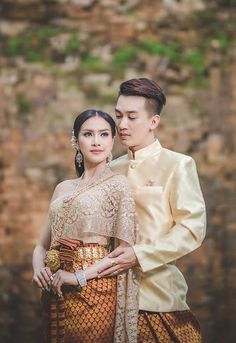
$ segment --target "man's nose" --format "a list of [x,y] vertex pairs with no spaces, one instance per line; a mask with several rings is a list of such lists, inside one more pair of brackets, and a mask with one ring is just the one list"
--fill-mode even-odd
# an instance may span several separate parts
[[118,122],[117,125],[119,129],[126,129],[128,126],[128,121],[126,117],[122,117]]

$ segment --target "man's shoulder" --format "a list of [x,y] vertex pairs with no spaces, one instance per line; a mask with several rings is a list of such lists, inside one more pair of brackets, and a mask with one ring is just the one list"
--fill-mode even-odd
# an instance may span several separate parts
[[111,161],[110,165],[112,170],[118,171],[116,170],[118,170],[124,166],[126,165],[129,160],[128,158],[128,154],[123,154],[125,155],[122,155]]
[[165,148],[162,149],[162,154],[164,157],[173,161],[179,162],[184,161],[190,161],[194,159],[190,156],[179,152],[176,152],[172,150]]

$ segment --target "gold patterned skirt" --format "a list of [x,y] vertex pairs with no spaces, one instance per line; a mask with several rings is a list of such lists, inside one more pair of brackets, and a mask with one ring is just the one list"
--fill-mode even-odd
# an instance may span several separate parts
[[138,323],[138,343],[201,343],[202,341],[201,333],[199,324],[193,314],[189,309],[184,311],[166,312],[159,313],[142,311],[139,312]]
[[[73,286],[63,286],[62,290],[63,296],[60,298],[52,292],[43,292],[42,297],[42,301],[44,312],[45,342],[50,343],[112,343],[113,339],[115,320],[116,298],[116,277],[97,279],[89,280],[86,286],[82,288]],[[98,261],[108,254],[107,248],[98,244],[93,243],[83,244],[83,242],[78,240],[60,239],[57,245],[52,248],[48,253],[45,260],[46,264],[51,268],[52,272],[61,269],[71,272],[81,269]]]

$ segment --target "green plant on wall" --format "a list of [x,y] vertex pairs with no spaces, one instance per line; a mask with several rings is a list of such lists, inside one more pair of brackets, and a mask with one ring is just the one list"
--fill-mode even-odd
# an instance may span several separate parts
[[203,75],[205,71],[204,58],[203,52],[199,49],[197,48],[193,48],[193,49],[185,54],[184,53],[181,57],[181,62],[183,62],[183,63],[191,66],[199,76]]
[[28,116],[32,110],[32,106],[31,105],[27,100],[24,93],[22,92],[20,92],[16,94],[16,103],[18,111],[18,114],[23,118]]
[[16,35],[15,37],[11,37],[7,42],[6,47],[6,52],[7,56],[11,57],[15,57],[19,53],[20,47],[20,40]]
[[218,37],[218,41],[220,49],[224,52],[225,52],[230,48],[231,44],[232,43],[230,38],[223,34],[222,34]]
[[71,54],[77,52],[78,52],[79,46],[79,40],[78,33],[76,32],[72,32],[70,38],[70,39],[65,49],[65,53],[67,54]]
[[104,68],[102,61],[99,57],[90,55],[84,55],[86,56],[82,56],[81,61],[81,68],[86,71],[95,72],[101,72],[105,69]]
[[56,27],[49,26],[45,26],[47,27],[44,27],[35,32],[35,36],[41,41],[47,41],[50,37],[58,35],[61,31],[61,29]]
[[141,50],[145,51],[151,55],[161,55],[169,57],[171,61],[179,61],[180,57],[180,47],[177,45],[167,45],[163,43],[159,42],[149,39],[144,39],[139,45]]
[[199,48],[194,47],[188,51],[184,52],[180,45],[176,44],[169,45],[149,39],[146,39],[139,43],[140,49],[152,55],[156,55],[165,56],[169,58],[172,63],[178,64],[182,64],[189,65],[194,71],[197,75],[201,76],[205,73],[204,56],[204,51]]
[[116,51],[113,55],[112,62],[112,66],[116,68],[124,68],[128,66],[137,56],[138,54],[138,50],[136,46],[132,47],[126,46]]

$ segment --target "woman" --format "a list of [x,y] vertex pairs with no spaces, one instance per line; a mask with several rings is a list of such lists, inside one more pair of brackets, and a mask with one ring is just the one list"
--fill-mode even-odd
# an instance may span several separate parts
[[91,109],[83,112],[75,119],[72,138],[72,144],[76,149],[75,166],[78,178],[61,182],[55,189],[50,205],[47,224],[40,237],[33,254],[33,268],[34,272],[33,281],[43,290],[42,298],[47,318],[47,342],[76,343],[136,342],[137,300],[138,283],[134,271],[122,272],[108,278],[101,279],[97,278],[100,268],[106,265],[113,265],[112,261],[107,255],[114,245],[133,245],[135,241],[135,212],[134,203],[126,180],[123,176],[112,173],[108,165],[116,131],[114,121],[107,113]]

